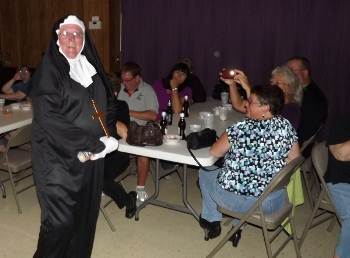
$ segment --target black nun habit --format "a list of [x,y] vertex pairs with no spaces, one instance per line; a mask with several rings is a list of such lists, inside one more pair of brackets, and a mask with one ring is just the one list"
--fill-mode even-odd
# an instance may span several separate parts
[[106,114],[108,127],[114,128],[113,109],[109,104],[113,102],[113,96],[110,83],[105,74],[95,48],[90,39],[89,35],[85,32],[85,42],[81,53],[95,69],[96,73],[91,77],[92,83],[86,88],[70,77],[70,66],[64,55],[59,52],[57,30],[59,25],[68,17],[64,17],[56,22],[52,31],[52,38],[42,62],[32,78],[30,95],[32,99],[34,113],[33,118],[32,150],[33,154],[33,170],[41,212],[41,225],[37,249],[34,257],[52,258],[90,257],[93,245],[96,223],[98,215],[102,188],[104,164],[104,159],[99,159],[82,163],[77,159],[78,152],[83,151],[98,153],[105,149],[105,145],[99,140],[104,133],[99,123],[92,119],[92,110],[90,98],[94,99],[102,111]]

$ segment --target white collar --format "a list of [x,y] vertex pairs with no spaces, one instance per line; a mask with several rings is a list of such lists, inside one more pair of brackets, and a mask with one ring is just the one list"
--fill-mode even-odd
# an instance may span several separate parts
[[79,54],[78,54],[76,58],[72,59],[68,58],[62,53],[61,48],[60,51],[66,58],[68,62],[70,67],[70,71],[69,72],[70,78],[79,83],[84,87],[86,88],[91,84],[93,83],[92,76],[93,76],[97,73],[95,68],[94,67],[87,59],[85,55]]

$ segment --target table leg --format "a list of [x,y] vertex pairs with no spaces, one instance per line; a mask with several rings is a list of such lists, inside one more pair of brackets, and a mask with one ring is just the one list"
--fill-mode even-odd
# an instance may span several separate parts
[[195,219],[199,221],[199,216],[192,206],[188,200],[187,185],[187,178],[188,180],[187,173],[187,166],[188,165],[184,164],[183,171],[184,175],[183,173],[182,195],[183,201],[184,204],[187,208],[192,214],[195,218]]
[[182,205],[173,204],[165,201],[160,200],[156,200],[159,194],[160,182],[160,172],[159,170],[160,162],[157,158],[156,161],[156,171],[155,190],[154,194],[140,205],[137,209],[135,215],[135,220],[138,221],[139,219],[139,213],[143,208],[149,204],[155,205],[161,207],[166,208],[177,211],[193,215],[195,219],[199,220],[199,216],[192,206],[191,205],[187,197],[188,193],[187,192],[187,166],[188,165],[184,164],[182,188],[182,199],[184,206]]

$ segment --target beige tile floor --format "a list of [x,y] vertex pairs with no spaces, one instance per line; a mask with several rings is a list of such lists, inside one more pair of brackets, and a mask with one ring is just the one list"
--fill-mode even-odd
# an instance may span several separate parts
[[[113,203],[106,209],[117,229],[113,234],[101,214],[98,220],[92,258],[130,257],[141,258],[204,257],[220,240],[221,236],[208,242],[204,241],[204,235],[197,222],[192,216],[149,205],[141,212],[139,221],[124,219],[124,211],[119,210]],[[6,186],[8,195],[6,199],[0,198],[0,258],[21,258],[32,257],[35,250],[39,227],[40,211],[34,187],[19,196],[24,214],[18,215],[15,203],[8,182]],[[244,230],[241,241],[238,247],[234,249],[228,242],[216,257],[233,257],[242,258],[267,257],[261,230],[252,226],[247,226]],[[327,258],[332,257],[337,235],[339,231],[338,224],[331,233],[326,231],[327,224],[311,230],[301,251],[303,257]],[[180,182],[174,173],[169,180],[161,180],[161,198],[179,202],[181,194],[179,190]],[[195,185],[197,174],[195,170],[191,170],[189,182],[189,198],[193,203],[195,210],[200,211],[201,202],[199,191]],[[297,208],[297,229],[300,234],[310,210],[306,204]],[[296,257],[291,241],[278,257]],[[132,190],[135,186],[136,176],[130,176],[124,181],[127,188]],[[151,193],[153,187],[152,181],[149,177],[147,188]]]

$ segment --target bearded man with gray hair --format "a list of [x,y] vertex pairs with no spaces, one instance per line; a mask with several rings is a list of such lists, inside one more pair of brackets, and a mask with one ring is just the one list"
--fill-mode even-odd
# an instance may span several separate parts
[[310,62],[307,58],[299,56],[295,56],[288,59],[286,64],[298,78],[303,88],[303,97],[301,105],[300,123],[298,131],[299,143],[301,144],[312,136],[317,132],[321,125],[325,123],[327,118],[328,108],[328,103],[326,98],[322,91],[312,79],[311,74],[311,66]]

